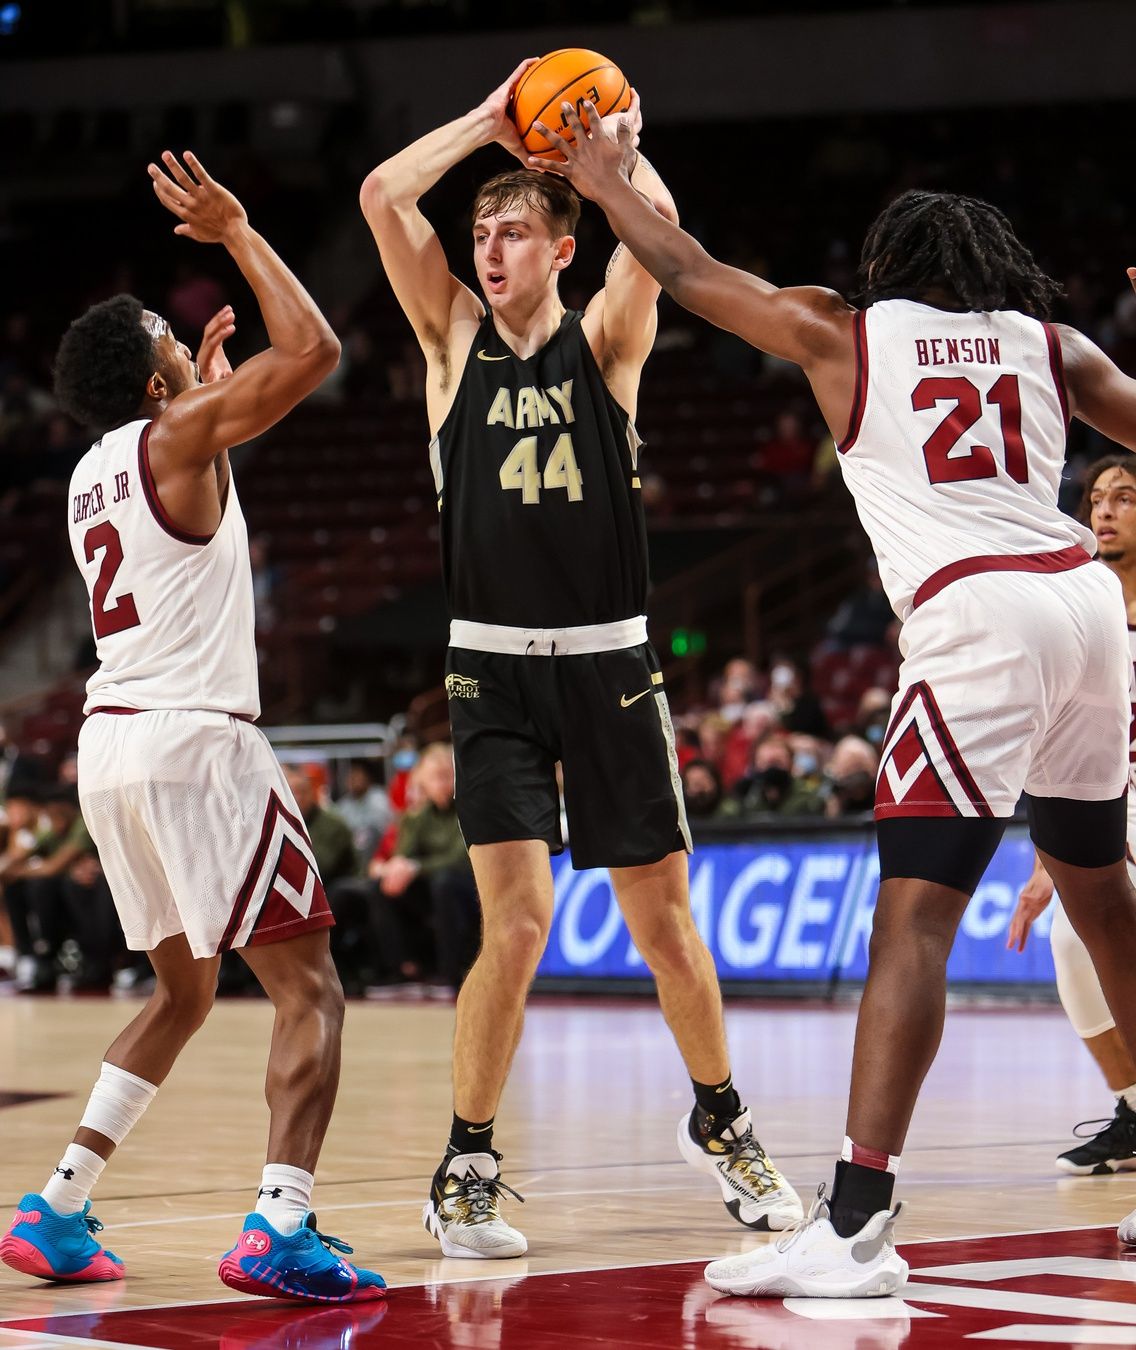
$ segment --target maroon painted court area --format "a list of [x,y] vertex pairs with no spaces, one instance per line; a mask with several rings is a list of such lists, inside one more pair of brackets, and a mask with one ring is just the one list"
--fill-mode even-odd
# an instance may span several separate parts
[[938,1350],[968,1344],[1002,1346],[1091,1344],[1136,1345],[1136,1266],[1110,1228],[909,1244],[902,1248],[913,1269],[904,1299],[758,1301],[716,1295],[701,1279],[701,1262],[396,1288],[384,1304],[311,1309],[262,1300],[0,1322],[0,1330],[24,1332],[28,1339],[65,1337],[162,1350],[463,1350],[575,1350],[587,1346],[626,1346],[655,1350]]

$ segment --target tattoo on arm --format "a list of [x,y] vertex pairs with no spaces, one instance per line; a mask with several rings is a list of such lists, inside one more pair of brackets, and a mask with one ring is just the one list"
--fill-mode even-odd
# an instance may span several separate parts
[[609,279],[616,264],[625,247],[623,243],[619,241],[608,263],[605,274],[605,281]]

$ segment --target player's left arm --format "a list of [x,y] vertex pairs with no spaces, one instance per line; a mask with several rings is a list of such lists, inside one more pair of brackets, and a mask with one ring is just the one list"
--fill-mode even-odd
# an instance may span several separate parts
[[[1070,412],[1111,440],[1136,452],[1136,380],[1126,374],[1094,343],[1078,330],[1065,325],[1055,325],[1060,342]],[[1128,268],[1129,279],[1136,290],[1136,268]]]
[[[586,325],[596,327],[606,373],[616,367],[626,367],[636,380],[653,344],[657,325],[656,304],[662,287],[621,241],[609,261],[604,286],[588,306]],[[660,216],[676,224],[679,218],[673,196],[657,172],[637,148],[638,134],[642,122],[638,95],[633,90],[632,103],[627,113],[604,118],[605,127],[614,133],[613,119],[625,118],[629,122],[632,142],[636,149],[630,176],[631,185]]]

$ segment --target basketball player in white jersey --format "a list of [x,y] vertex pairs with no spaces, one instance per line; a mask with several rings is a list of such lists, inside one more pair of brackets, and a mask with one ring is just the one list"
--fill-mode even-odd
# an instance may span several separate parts
[[[1112,1119],[1084,1123],[1104,1126],[1081,1143],[1057,1157],[1058,1170],[1075,1175],[1107,1175],[1136,1168],[1136,1065],[1117,1029],[1085,945],[1074,930],[1059,902],[1049,931],[1058,992],[1069,1021],[1096,1062],[1117,1100]],[[1088,468],[1079,516],[1094,530],[1099,558],[1120,580],[1127,612],[1130,653],[1130,701],[1136,712],[1136,458],[1128,454],[1106,456]],[[1023,951],[1030,925],[1053,900],[1054,885],[1039,858],[1023,891],[1009,928],[1007,945]],[[1129,733],[1128,852],[1129,874],[1136,875],[1136,722]],[[1136,1241],[1136,1224],[1125,1221],[1119,1235],[1126,1241]]]
[[[79,796],[130,947],[147,951],[156,975],[156,991],[109,1049],[77,1133],[42,1192],[25,1195],[0,1246],[2,1260],[22,1273],[72,1282],[122,1279],[123,1263],[97,1243],[89,1195],[111,1154],[142,1114],[212,1005],[221,953],[238,948],[276,1008],[265,1090],[271,1117],[266,1164],[254,1210],[218,1271],[224,1282],[245,1292],[323,1303],[382,1297],[382,1277],[351,1266],[329,1249],[351,1250],[317,1233],[310,1205],[313,1172],[337,1092],[343,1000],[327,941],[331,916],[299,811],[268,743],[251,722],[260,714],[247,532],[229,467],[228,450],[266,431],[316,387],[338,362],[339,342],[303,287],[249,223],[242,205],[187,152],[184,166],[168,152],[148,169],[158,200],[181,221],[174,233],[225,247],[257,297],[271,346],[231,372],[219,344],[235,327],[228,308],[212,321],[198,367],[162,318],[125,294],[93,307],[71,325],[56,356],[56,393],[62,406],[79,421],[104,431],[73,472],[69,497],[69,540],[89,593],[99,667],[90,680],[79,746]],[[169,1155],[162,1170],[172,1194],[194,1189],[195,1157]]]
[[867,982],[859,1012],[846,1135],[830,1200],[820,1194],[805,1225],[771,1246],[708,1266],[707,1279],[718,1290],[747,1295],[870,1296],[901,1288],[908,1269],[894,1249],[893,1182],[918,1092],[942,1036],[948,955],[961,917],[1024,791],[1035,844],[1096,967],[1108,1005],[1129,1051],[1136,1051],[1136,897],[1125,864],[1129,656],[1122,589],[1107,568],[1089,566],[1094,536],[1056,507],[1069,415],[1078,416],[1118,443],[1136,449],[1136,385],[1082,334],[1044,321],[1059,286],[1042,273],[1003,215],[989,204],[951,194],[911,191],[892,201],[869,229],[860,264],[863,309],[820,287],[781,288],[714,260],[687,234],[649,209],[629,183],[630,127],[609,134],[586,103],[582,114],[563,108],[575,142],[550,134],[567,161],[559,171],[603,208],[616,234],[679,304],[803,369],[839,449],[842,469],[878,559],[882,581],[903,627],[901,683],[882,750],[876,808],[881,874]]

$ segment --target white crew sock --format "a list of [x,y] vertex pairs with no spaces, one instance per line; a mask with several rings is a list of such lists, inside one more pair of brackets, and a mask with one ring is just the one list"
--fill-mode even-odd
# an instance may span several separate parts
[[106,1161],[93,1151],[83,1146],[71,1143],[41,1193],[48,1205],[59,1214],[70,1215],[82,1210],[93,1188],[106,1165]]
[[1119,1099],[1124,1101],[1130,1109],[1136,1111],[1136,1084],[1133,1084],[1114,1094]]
[[313,1175],[304,1170],[281,1164],[267,1164],[263,1169],[261,1185],[257,1195],[255,1212],[266,1218],[275,1230],[285,1236],[295,1233],[300,1227],[305,1215],[311,1207],[311,1193],[314,1183]]

